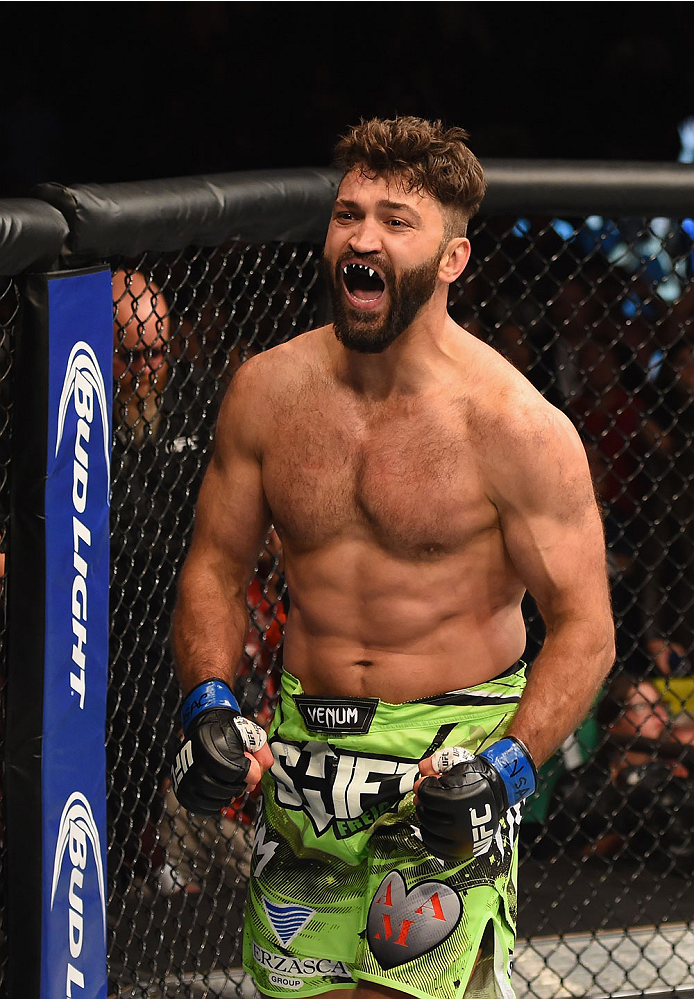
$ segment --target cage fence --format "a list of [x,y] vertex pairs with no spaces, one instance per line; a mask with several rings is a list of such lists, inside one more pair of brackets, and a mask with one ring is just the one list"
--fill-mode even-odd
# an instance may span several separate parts
[[[692,249],[693,223],[689,219],[521,216],[480,216],[471,226],[472,262],[450,297],[450,313],[462,326],[497,349],[576,425],[584,444],[604,522],[619,655],[613,672],[583,725],[542,770],[540,789],[528,810],[522,830],[515,981],[518,996],[543,998],[678,994],[694,988],[694,935],[691,902],[694,873],[694,669],[694,559],[692,525],[694,485],[694,369]],[[242,921],[256,804],[253,796],[215,818],[194,818],[179,808],[167,779],[176,741],[178,696],[167,643],[177,573],[189,543],[197,494],[212,445],[216,413],[233,372],[249,357],[322,322],[327,314],[316,244],[233,242],[220,247],[113,260],[115,309],[111,673],[109,691],[109,985],[113,996],[251,996],[253,988],[239,969]],[[268,726],[274,708],[288,602],[279,539],[270,533],[248,592],[250,630],[235,689],[244,712]],[[525,598],[529,664],[543,643],[543,624],[532,600]]]

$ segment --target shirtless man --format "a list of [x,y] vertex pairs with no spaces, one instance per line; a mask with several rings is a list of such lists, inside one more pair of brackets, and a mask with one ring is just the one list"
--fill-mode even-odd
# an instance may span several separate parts
[[[523,800],[534,788],[534,764],[539,766],[580,722],[613,660],[614,649],[602,530],[583,448],[572,426],[499,354],[455,324],[447,313],[447,291],[466,266],[471,248],[465,231],[485,192],[482,168],[464,143],[466,132],[411,118],[362,123],[337,144],[336,157],[344,169],[325,245],[325,272],[333,299],[334,322],[248,360],[235,376],[220,413],[214,454],[200,494],[193,543],[181,577],[173,644],[184,698],[184,740],[173,774],[179,801],[192,810],[214,811],[262,777],[264,807],[258,824],[246,917],[244,964],[263,996],[333,995],[354,988],[356,997],[508,997],[516,911],[516,834]],[[230,689],[247,631],[246,588],[261,544],[272,523],[282,540],[291,604],[285,638],[282,692],[267,746],[238,714]],[[547,639],[525,686],[521,601],[529,589],[547,625]]]

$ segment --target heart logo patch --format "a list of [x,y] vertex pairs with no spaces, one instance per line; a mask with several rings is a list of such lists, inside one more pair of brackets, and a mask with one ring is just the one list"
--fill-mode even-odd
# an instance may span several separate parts
[[421,883],[409,892],[399,871],[393,871],[383,879],[372,900],[367,917],[367,937],[371,950],[381,965],[386,970],[414,959],[428,952],[441,943],[454,931],[462,915],[462,904],[460,896],[449,886],[443,882],[429,881]]

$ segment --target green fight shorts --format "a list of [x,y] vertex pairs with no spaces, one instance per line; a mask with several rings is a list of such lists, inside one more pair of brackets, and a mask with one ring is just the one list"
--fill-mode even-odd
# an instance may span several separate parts
[[275,763],[262,779],[263,803],[258,819],[247,902],[244,942],[244,966],[262,993],[275,997],[316,995],[333,990],[353,990],[361,978],[424,999],[514,999],[510,979],[517,909],[517,838],[521,805],[506,812],[486,854],[462,863],[441,862],[423,847],[414,810],[412,787],[419,774],[417,762],[443,746],[462,746],[475,754],[503,736],[513,716],[525,684],[525,666],[521,663],[492,680],[466,689],[396,705],[370,698],[330,698],[304,695],[298,680],[284,671],[280,700],[269,736]]

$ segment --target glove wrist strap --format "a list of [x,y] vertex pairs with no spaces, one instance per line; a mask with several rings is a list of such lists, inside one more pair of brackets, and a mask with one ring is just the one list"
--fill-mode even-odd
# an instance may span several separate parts
[[503,782],[508,800],[509,807],[518,803],[533,793],[536,789],[537,777],[537,772],[533,761],[528,750],[520,740],[514,737],[507,737],[498,741],[479,754],[498,772]]
[[214,708],[221,707],[228,708],[240,713],[238,703],[228,685],[223,681],[217,678],[211,678],[200,683],[191,690],[183,701],[181,712],[183,730],[185,734],[194,718],[202,712]]

